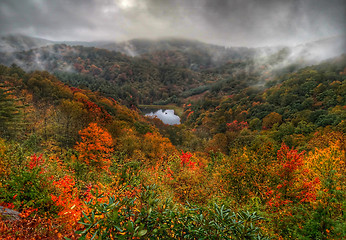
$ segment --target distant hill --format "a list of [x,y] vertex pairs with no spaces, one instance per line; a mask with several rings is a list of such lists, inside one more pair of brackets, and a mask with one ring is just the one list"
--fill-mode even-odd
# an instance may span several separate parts
[[[44,70],[54,73],[63,81],[75,86],[89,88],[94,91],[99,91],[109,96],[123,100],[126,105],[139,104],[154,104],[181,103],[190,97],[208,93],[223,95],[235,94],[243,89],[253,85],[264,87],[283,74],[290,73],[309,65],[315,64],[327,58],[342,55],[343,37],[336,37],[291,47],[243,48],[228,48],[191,40],[170,38],[155,40],[136,39],[120,43],[98,42],[62,42],[65,44],[56,44],[52,41],[22,36],[13,36],[2,39],[7,43],[7,52],[0,54],[0,63],[8,66],[14,63],[27,71]],[[49,46],[38,47],[45,44]],[[13,52],[16,48],[18,52]]]
[[160,100],[169,98],[182,92],[194,87],[198,87],[202,83],[198,73],[182,68],[157,66],[145,59],[141,58],[133,58],[117,52],[92,47],[74,46],[69,46],[65,44],[57,44],[23,52],[11,53],[5,53],[0,55],[0,62],[8,66],[14,63],[19,66],[28,71],[39,70],[45,70],[59,74],[59,78],[74,85],[87,87],[96,91],[100,91],[114,98],[127,99],[127,102],[135,102],[148,104]]
[[140,39],[135,39],[118,43],[113,43],[97,46],[106,49],[120,52],[130,56],[140,56],[149,60],[158,65],[172,65],[182,67],[187,67],[196,70],[202,68],[206,68],[218,66],[232,60],[244,60],[252,58],[256,55],[257,50],[253,48],[239,47],[233,47],[229,48],[222,46],[204,43],[199,41],[193,40],[174,38],[163,38],[158,40]]
[[0,52],[13,52],[26,51],[35,48],[37,48],[49,45],[55,44],[55,42],[49,40],[21,35],[7,35],[9,36],[4,36],[0,38]]
[[155,40],[147,39],[134,39],[122,42],[104,41],[54,41],[17,34],[13,35],[4,36],[0,38],[0,52],[20,52],[55,44],[65,44],[71,46],[75,46],[94,47],[122,53],[132,57],[142,57],[157,65],[167,65],[188,68],[196,70],[220,66],[230,61],[243,61],[251,59],[256,59],[274,61],[280,64],[285,57],[283,64],[291,64],[295,62],[303,63],[307,65],[315,64],[323,60],[341,55],[342,53],[346,53],[346,36],[337,36],[306,43],[291,47],[283,46],[274,46],[257,48],[237,47],[227,47],[204,43],[199,41],[179,38],[163,38]]
[[182,51],[203,50],[207,49],[214,50],[225,50],[225,47],[211,44],[204,43],[196,40],[192,40],[179,38],[163,38],[155,40],[147,39],[143,39],[137,38],[139,39],[134,39],[127,41],[110,43],[99,46],[107,49],[126,53],[128,51],[134,51],[128,53],[136,56],[153,52],[160,51]]
[[195,70],[212,67],[219,66],[231,60],[243,60],[253,58],[258,50],[243,47],[231,48],[209,44],[194,40],[181,39],[175,38],[165,38],[157,40],[141,39],[137,39],[121,42],[99,41],[88,42],[84,41],[54,41],[38,38],[21,35],[11,35],[0,38],[0,52],[20,52],[55,44],[65,44],[71,46],[75,46],[94,47],[119,52],[132,57],[137,56],[141,56],[149,60],[158,65],[171,65],[190,68]]
[[20,34],[11,34],[13,35],[8,35],[0,37],[0,52],[18,52],[25,51],[50,45],[59,44],[64,44],[72,46],[76,46],[95,47],[112,43],[108,41],[94,41],[90,42],[84,41],[54,41],[41,38],[38,38],[24,35]]

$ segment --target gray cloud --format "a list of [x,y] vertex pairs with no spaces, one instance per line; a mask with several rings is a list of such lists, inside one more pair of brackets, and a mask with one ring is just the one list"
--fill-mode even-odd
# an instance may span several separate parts
[[296,44],[337,35],[345,34],[345,4],[343,0],[228,0],[73,0],[0,0],[0,30],[1,34],[20,33],[56,40],[115,40],[119,41],[134,38],[153,38],[169,36],[192,38],[207,42],[230,46],[259,46],[285,44]]

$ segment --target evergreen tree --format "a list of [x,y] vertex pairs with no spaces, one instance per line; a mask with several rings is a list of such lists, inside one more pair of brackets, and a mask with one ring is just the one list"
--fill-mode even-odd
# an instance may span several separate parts
[[3,137],[8,137],[14,134],[17,129],[20,115],[19,106],[16,105],[16,101],[12,96],[11,92],[13,89],[7,87],[3,84],[0,84],[0,136]]

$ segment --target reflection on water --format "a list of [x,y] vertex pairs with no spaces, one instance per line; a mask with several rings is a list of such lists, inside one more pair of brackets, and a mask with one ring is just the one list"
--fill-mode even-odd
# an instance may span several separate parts
[[174,110],[169,109],[163,110],[161,109],[154,112],[155,111],[153,111],[146,113],[145,116],[154,117],[156,116],[158,118],[164,123],[166,124],[173,125],[180,124],[180,117],[176,115],[175,116]]

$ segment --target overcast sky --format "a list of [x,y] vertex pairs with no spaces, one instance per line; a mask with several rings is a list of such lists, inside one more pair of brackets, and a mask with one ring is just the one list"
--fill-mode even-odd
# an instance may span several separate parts
[[346,5],[345,0],[0,0],[0,34],[7,34],[18,33],[55,40],[82,40],[86,41],[99,40],[108,40],[121,41],[136,38],[153,38],[171,36],[195,39],[210,43],[228,46],[250,46],[293,45],[323,38],[345,34],[345,9]]

